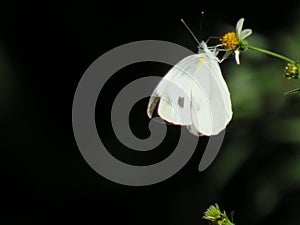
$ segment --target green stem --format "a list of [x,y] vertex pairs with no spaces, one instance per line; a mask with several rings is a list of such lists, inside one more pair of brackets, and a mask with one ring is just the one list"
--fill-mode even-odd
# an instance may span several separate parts
[[263,49],[248,45],[247,44],[247,48],[253,50],[263,53],[270,55],[277,58],[281,59],[290,63],[291,63],[295,64],[296,62],[296,61],[284,56],[277,53],[276,53]]
[[297,89],[293,89],[284,93],[284,95],[295,94],[299,92],[300,92],[300,88],[295,88]]

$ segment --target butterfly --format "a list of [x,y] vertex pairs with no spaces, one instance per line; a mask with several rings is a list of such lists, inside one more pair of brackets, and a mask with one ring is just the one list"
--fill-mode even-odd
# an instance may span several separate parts
[[224,79],[219,64],[220,60],[217,56],[218,52],[218,47],[209,48],[203,40],[199,46],[199,50],[198,54],[194,54],[186,57],[169,70],[159,83],[153,92],[150,98],[147,109],[147,114],[151,119],[156,106],[158,115],[164,120],[171,124],[185,126],[193,134],[197,136],[207,136],[216,135],[226,128],[232,117],[232,109],[230,95],[227,85]]

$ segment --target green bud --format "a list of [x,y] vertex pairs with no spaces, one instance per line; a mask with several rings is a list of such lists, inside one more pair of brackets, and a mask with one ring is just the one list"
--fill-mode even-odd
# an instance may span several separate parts
[[222,212],[219,207],[218,204],[214,204],[216,205],[212,205],[204,212],[204,216],[201,218],[211,221],[213,225],[234,225],[228,218],[225,211]]
[[298,79],[299,77],[299,64],[295,63],[288,63],[286,67],[285,68],[285,76],[289,79]]

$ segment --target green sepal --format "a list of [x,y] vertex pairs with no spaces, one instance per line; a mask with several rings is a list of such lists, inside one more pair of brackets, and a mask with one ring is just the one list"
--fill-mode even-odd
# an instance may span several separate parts
[[243,51],[247,49],[248,47],[248,42],[245,40],[241,40],[243,41],[240,41],[238,48],[240,51]]

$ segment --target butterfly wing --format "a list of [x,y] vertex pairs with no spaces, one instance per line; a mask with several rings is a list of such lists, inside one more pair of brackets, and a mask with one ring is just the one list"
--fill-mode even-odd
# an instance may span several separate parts
[[191,113],[192,125],[187,127],[190,132],[196,135],[204,135],[208,136],[215,135],[222,131],[230,121],[232,117],[232,113],[230,95],[228,88],[224,80],[220,69],[219,64],[215,56],[208,55],[205,53],[200,53],[200,58],[206,59],[199,63],[197,69],[194,74],[193,79],[191,90]]
[[160,117],[169,122],[178,125],[186,125],[189,131],[197,136],[204,135],[209,136],[218,134],[223,130],[232,118],[232,113],[230,95],[226,83],[223,78],[215,52],[211,52],[203,41],[200,53],[186,57],[173,67],[163,78],[154,91],[149,102],[147,112],[149,117],[151,118],[156,105],[158,104],[158,113]]
[[199,55],[195,54],[187,57],[183,59],[177,64],[165,75],[156,88],[152,94],[149,102],[147,112],[149,117],[151,118],[156,105],[158,104],[158,113],[160,117],[170,123],[178,125],[192,125],[191,110],[191,94],[192,82],[195,70],[197,69],[197,65],[199,60]]

